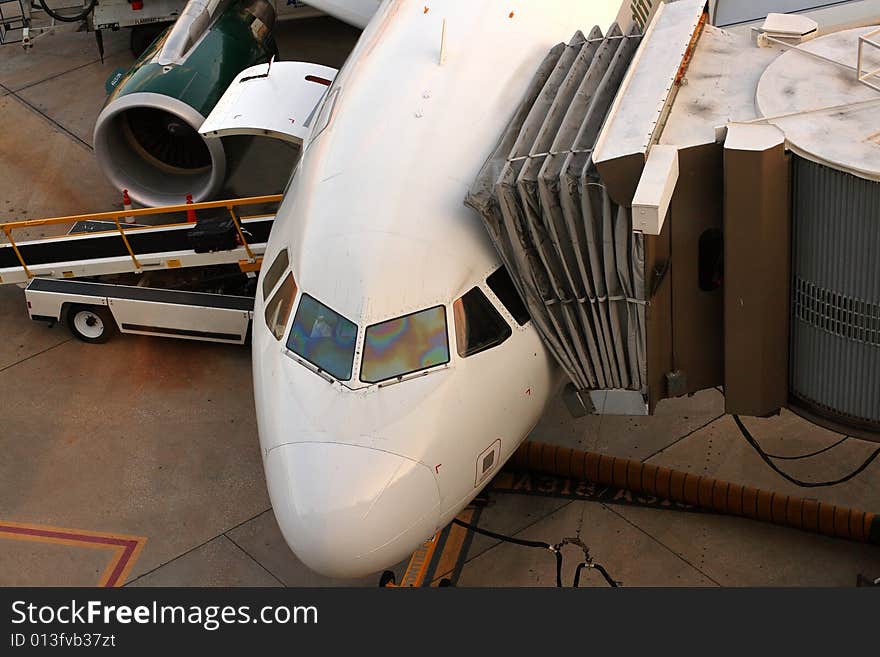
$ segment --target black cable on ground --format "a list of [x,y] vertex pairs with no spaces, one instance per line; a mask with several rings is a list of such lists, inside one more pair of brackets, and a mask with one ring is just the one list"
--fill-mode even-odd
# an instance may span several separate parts
[[776,460],[800,460],[810,458],[831,450],[849,439],[849,436],[843,436],[841,439],[826,447],[810,453],[795,456],[779,455],[766,452],[767,456]]
[[619,584],[609,576],[610,575],[604,567],[599,564],[583,562],[584,563],[579,564],[576,570],[573,583],[573,588],[578,588],[580,579],[581,571],[585,568],[591,568],[599,571],[610,587],[618,588]]
[[52,18],[61,22],[78,22],[84,20],[93,10],[98,0],[91,0],[83,9],[80,13],[72,16],[67,16],[59,13],[49,7],[46,0],[38,0],[39,3],[43,11]]
[[490,531],[462,521],[454,517],[452,523],[474,532],[505,542],[516,544],[527,547],[541,548],[556,552],[556,548],[548,543],[537,541],[533,541],[507,536]]
[[[451,522],[465,529],[500,541],[527,547],[543,549],[553,552],[556,560],[556,587],[563,588],[562,579],[563,557],[561,550],[562,545],[566,542],[570,542],[571,538],[555,546],[545,542],[520,539],[493,532],[465,522],[456,518]],[[574,587],[578,586],[581,570],[585,567],[594,568],[599,571],[610,585],[614,587],[619,586],[601,565],[590,562],[584,562],[578,566],[575,574]]]
[[451,522],[470,531],[501,541],[526,547],[543,549],[554,552],[556,560],[556,586],[560,588],[562,587],[561,573],[562,569],[562,555],[558,547],[553,546],[546,542],[526,540],[504,535],[484,529],[480,528],[475,525],[466,523],[456,518]]
[[808,482],[797,479],[782,470],[772,461],[772,457],[763,450],[745,426],[738,415],[732,415],[733,418],[745,440],[756,452],[763,461],[774,471],[788,481],[798,486],[808,488],[825,487],[832,486],[847,482],[855,477],[867,468],[880,454],[880,448],[876,449],[863,463],[850,473],[836,480],[820,482]]

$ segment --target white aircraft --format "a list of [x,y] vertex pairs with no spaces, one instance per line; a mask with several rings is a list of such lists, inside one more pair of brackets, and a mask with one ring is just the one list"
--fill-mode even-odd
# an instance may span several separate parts
[[360,28],[365,28],[381,4],[383,0],[317,0],[308,4],[338,19]]
[[[382,3],[316,111],[298,164],[278,213],[266,253],[255,310],[253,333],[253,364],[258,425],[268,489],[279,526],[290,547],[307,566],[326,575],[354,578],[398,563],[463,509],[501,467],[538,421],[561,378],[529,319],[477,215],[462,204],[469,186],[499,138],[540,63],[552,46],[596,25],[606,29],[616,20],[621,0],[516,0],[476,2],[469,0],[400,0]],[[349,20],[373,9],[370,2],[312,4]]]
[[[550,47],[594,26],[647,24],[660,0],[482,0],[313,0],[314,6],[366,30],[341,71],[293,61],[247,68],[236,78],[200,130],[203,135],[270,134],[301,142],[304,150],[275,219],[257,294],[253,332],[253,368],[258,425],[268,488],[280,529],[295,554],[313,570],[336,577],[361,576],[397,563],[450,521],[476,496],[535,426],[563,378],[531,322],[477,215],[462,202]],[[816,3],[756,0],[748,10],[808,11]],[[732,0],[709,2],[710,15],[737,22],[752,16],[732,13]]]

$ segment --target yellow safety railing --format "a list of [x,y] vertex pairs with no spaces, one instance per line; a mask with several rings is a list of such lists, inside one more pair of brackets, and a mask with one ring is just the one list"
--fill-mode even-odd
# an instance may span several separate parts
[[127,237],[126,233],[142,230],[181,225],[181,222],[155,225],[125,225],[124,220],[128,217],[134,218],[162,214],[184,213],[191,211],[225,208],[233,221],[239,238],[251,262],[255,261],[255,257],[242,229],[241,220],[234,208],[245,206],[270,203],[280,203],[283,195],[266,195],[261,196],[184,204],[151,208],[124,210],[39,219],[22,220],[0,224],[5,235],[28,279],[34,278],[13,237],[13,231],[17,229],[56,225],[72,224],[81,221],[107,221],[115,223],[117,231],[101,231],[105,232],[118,232],[136,269],[141,269],[141,265]]

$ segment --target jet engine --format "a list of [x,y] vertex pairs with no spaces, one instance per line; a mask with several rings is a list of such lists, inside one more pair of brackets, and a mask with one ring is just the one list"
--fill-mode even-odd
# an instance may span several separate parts
[[132,199],[145,206],[179,204],[191,193],[193,201],[207,200],[220,190],[227,173],[227,156],[221,139],[205,140],[198,133],[199,128],[236,75],[248,67],[269,61],[278,52],[272,33],[275,20],[275,9],[265,0],[190,0],[174,25],[160,35],[128,71],[115,73],[108,82],[109,95],[97,120],[94,135],[95,154],[105,175],[118,189],[128,189]]

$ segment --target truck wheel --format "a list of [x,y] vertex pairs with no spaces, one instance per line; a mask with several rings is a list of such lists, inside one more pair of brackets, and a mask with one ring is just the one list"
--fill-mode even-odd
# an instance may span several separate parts
[[106,307],[75,305],[70,307],[67,316],[67,324],[72,334],[80,340],[89,343],[103,343],[107,341],[118,332],[118,328],[112,315]]

